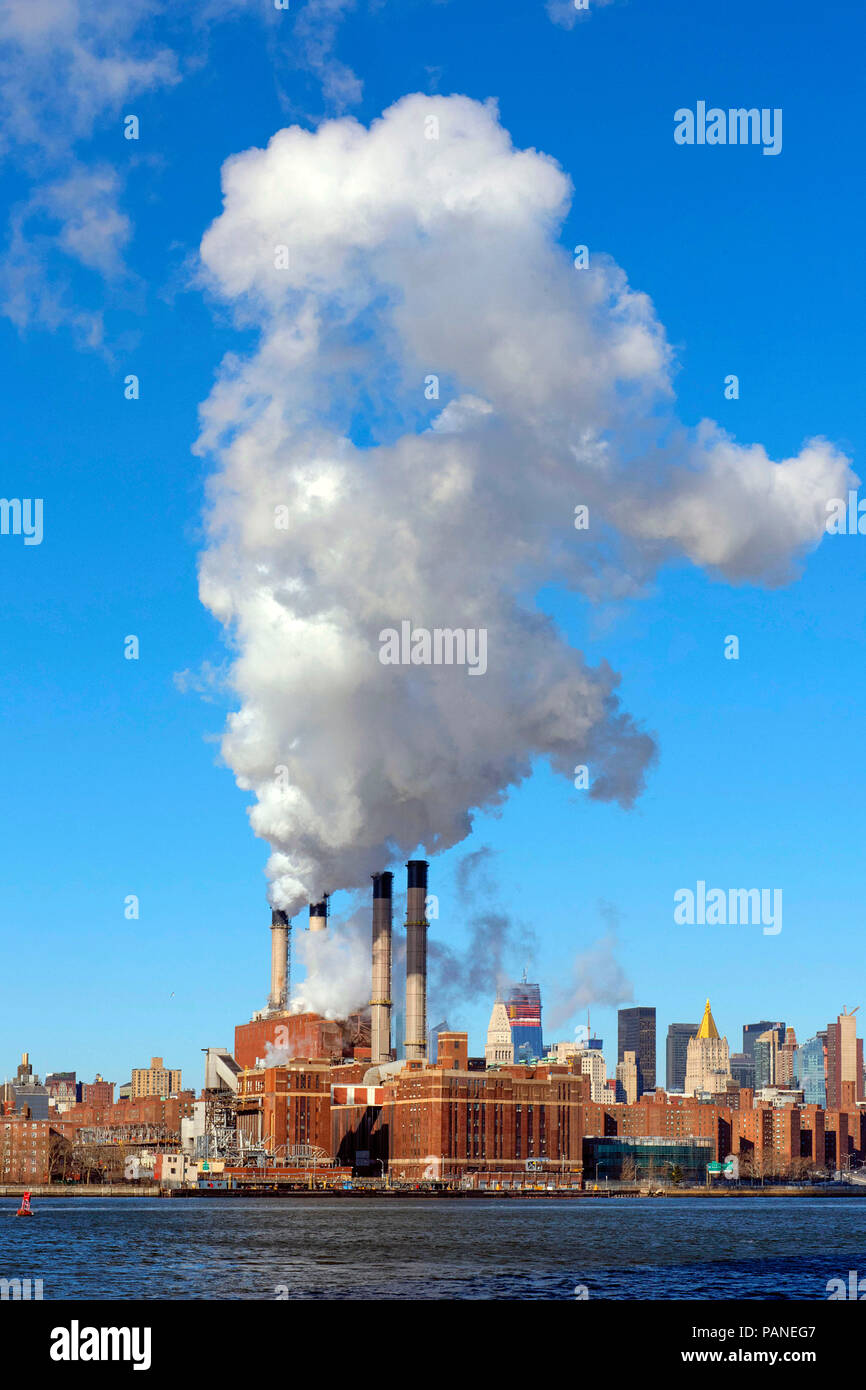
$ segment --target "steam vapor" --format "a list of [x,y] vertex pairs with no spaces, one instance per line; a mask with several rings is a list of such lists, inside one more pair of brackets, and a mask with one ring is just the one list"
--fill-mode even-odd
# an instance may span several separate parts
[[603,901],[598,908],[607,925],[607,932],[584,952],[579,953],[573,961],[570,979],[555,992],[550,1012],[550,1024],[556,1030],[574,1017],[580,1010],[596,1005],[615,1007],[633,998],[634,987],[617,959],[618,937],[617,930],[618,920],[615,907]]
[[[515,150],[493,103],[416,94],[401,100],[368,128],[349,118],[278,131],[268,146],[231,157],[223,168],[224,208],[201,242],[202,275],[258,343],[247,355],[229,354],[203,410],[198,450],[214,459],[200,580],[201,599],[224,626],[235,655],[229,680],[240,702],[225,728],[221,751],[241,787],[254,793],[251,825],[270,845],[271,901],[291,913],[328,891],[366,886],[370,873],[420,847],[434,855],[468,836],[474,809],[498,807],[541,758],[569,778],[578,763],[591,768],[591,797],[632,805],[655,755],[654,743],[619,706],[617,674],[605,663],[591,669],[531,598],[547,582],[599,598],[634,593],[668,557],[684,555],[730,580],[780,583],[822,534],[825,498],[847,487],[848,461],[825,441],[810,441],[796,457],[775,464],[760,446],[741,447],[709,423],[691,434],[670,417],[672,355],[648,297],[631,290],[621,269],[599,254],[580,272],[557,240],[572,188],[556,162],[533,149]],[[407,619],[416,627],[486,628],[488,672],[475,681],[459,666],[384,666],[378,661],[379,633]],[[590,506],[589,531],[572,527],[576,504]],[[426,398],[423,383],[436,376],[440,400]]]

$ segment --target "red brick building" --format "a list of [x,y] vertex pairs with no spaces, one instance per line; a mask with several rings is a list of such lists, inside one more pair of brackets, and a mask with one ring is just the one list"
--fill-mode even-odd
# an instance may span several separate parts
[[866,1109],[855,1105],[830,1111],[814,1106],[755,1104],[751,1089],[731,1090],[710,1103],[691,1097],[646,1092],[635,1105],[591,1102],[589,1078],[576,1071],[574,1061],[469,1071],[466,1033],[440,1033],[437,1065],[412,1060],[394,1072],[378,1068],[367,1085],[368,1060],[335,1060],[337,1027],[313,1016],[300,1015],[295,1036],[325,1045],[326,1053],[312,1060],[299,1056],[282,1066],[246,1070],[239,1079],[238,1126],[250,1142],[262,1142],[277,1164],[287,1163],[291,1154],[306,1147],[369,1176],[389,1173],[393,1180],[512,1181],[534,1170],[569,1186],[581,1176],[584,1137],[660,1138],[675,1143],[693,1138],[709,1139],[714,1160],[739,1155],[743,1177],[803,1177],[816,1170],[841,1168],[866,1157]]
[[53,1127],[48,1121],[31,1119],[28,1113],[8,1114],[0,1115],[0,1183],[40,1185],[49,1182],[50,1162],[50,1139]]
[[92,1083],[81,1083],[81,1100],[83,1104],[100,1107],[111,1106],[114,1102],[114,1089],[115,1083],[106,1081],[98,1075]]
[[343,1021],[327,1020],[314,1013],[297,1014],[277,1013],[236,1026],[234,1057],[241,1068],[255,1068],[258,1062],[276,1060],[268,1057],[268,1046],[290,1057],[326,1059],[334,1063],[355,1056],[369,1058],[369,1021],[357,1014]]

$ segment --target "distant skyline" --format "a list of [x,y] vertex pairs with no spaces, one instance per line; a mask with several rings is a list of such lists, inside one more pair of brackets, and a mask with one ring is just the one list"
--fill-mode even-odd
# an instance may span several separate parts
[[[861,303],[866,292],[858,92],[866,20],[854,5],[732,1],[716,14],[680,0],[599,5],[573,25],[567,7],[503,0],[346,6],[329,48],[310,42],[314,5],[266,18],[253,0],[236,0],[206,27],[172,15],[151,22],[139,0],[103,23],[105,52],[135,57],[137,74],[115,102],[100,76],[71,88],[44,82],[45,62],[67,35],[22,31],[5,99],[17,103],[4,154],[7,265],[0,286],[0,340],[8,401],[2,496],[43,500],[41,544],[0,535],[4,804],[0,1076],[12,1076],[24,1050],[38,1073],[66,1070],[123,1083],[156,1054],[200,1088],[203,1047],[233,1044],[233,1028],[267,1003],[270,949],[265,845],[245,816],[254,799],[220,761],[219,739],[240,698],[224,682],[239,647],[198,597],[198,563],[209,542],[203,520],[216,451],[192,452],[225,354],[256,361],[257,328],[201,278],[198,247],[221,212],[221,168],[287,126],[348,113],[366,128],[409,92],[495,101],[515,149],[550,156],[575,186],[558,244],[619,266],[667,335],[674,416],[688,432],[713,419],[743,448],[760,443],[773,461],[792,460],[816,437],[860,475],[866,427]],[[428,1024],[445,1017],[482,1054],[497,972],[506,986],[526,971],[542,990],[545,1042],[569,1039],[589,1012],[614,1074],[618,1006],[657,1008],[657,1079],[664,1079],[667,1023],[700,1018],[708,995],[719,1030],[738,1052],[744,1023],[783,1018],[802,1041],[860,1002],[862,848],[858,822],[866,765],[862,646],[866,606],[866,535],[830,534],[797,550],[782,526],[764,537],[769,554],[796,552],[793,577],[724,574],[707,556],[665,549],[658,568],[646,561],[647,534],[675,521],[653,509],[656,457],[637,433],[617,505],[625,521],[599,588],[532,577],[528,597],[595,673],[608,663],[622,709],[658,749],[632,807],[593,799],[568,776],[542,759],[497,808],[475,813],[471,834],[440,855],[422,844],[374,867],[395,870],[395,926],[403,916],[406,858],[425,853],[438,906]],[[784,111],[782,150],[676,144],[673,113],[701,101]],[[674,895],[697,886],[782,893],[782,928],[677,923]],[[540,360],[553,372],[556,340],[521,324],[509,343],[526,358],[527,399]],[[533,444],[507,463],[531,503],[545,460]],[[351,425],[359,453],[387,411],[372,398]],[[369,910],[366,889],[332,895],[332,922]],[[772,489],[738,493],[744,535]],[[581,541],[570,495],[560,544],[570,564]],[[732,505],[725,484],[711,502],[706,545]],[[752,466],[738,454],[731,473],[735,492]],[[469,941],[492,962],[470,975]],[[141,121],[138,140],[123,135],[130,113]],[[563,370],[564,394],[583,388]]]

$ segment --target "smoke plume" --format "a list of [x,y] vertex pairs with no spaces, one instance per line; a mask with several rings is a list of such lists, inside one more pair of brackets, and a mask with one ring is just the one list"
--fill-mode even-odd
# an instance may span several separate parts
[[[593,797],[630,806],[642,789],[655,744],[619,706],[617,674],[605,663],[590,668],[533,601],[541,585],[551,583],[596,597],[635,593],[657,565],[682,554],[732,580],[782,583],[803,551],[821,539],[825,496],[844,495],[848,463],[829,443],[813,441],[795,458],[774,464],[759,445],[744,449],[710,424],[691,434],[671,419],[671,354],[648,297],[631,290],[621,269],[600,254],[580,270],[557,240],[572,188],[556,162],[533,149],[515,149],[492,103],[415,94],[401,100],[368,128],[349,118],[279,131],[267,146],[229,158],[223,170],[224,208],[201,242],[203,277],[257,345],[227,357],[203,411],[198,450],[214,459],[200,585],[201,599],[224,626],[235,651],[230,680],[240,704],[228,720],[221,749],[241,788],[254,792],[251,825],[270,845],[271,901],[291,913],[328,891],[367,884],[369,873],[421,846],[432,855],[469,835],[474,810],[498,807],[541,758],[566,777],[585,763]],[[406,620],[415,628],[486,629],[487,672],[473,679],[464,665],[381,665],[380,634]],[[574,529],[576,506],[589,507],[589,529]]]
[[607,932],[585,951],[575,956],[569,978],[555,991],[549,1013],[552,1028],[557,1029],[573,1018],[578,1011],[596,1005],[615,1007],[633,998],[634,989],[617,957],[618,941],[617,935],[618,917],[615,909],[610,903],[600,902],[599,910],[607,925]]

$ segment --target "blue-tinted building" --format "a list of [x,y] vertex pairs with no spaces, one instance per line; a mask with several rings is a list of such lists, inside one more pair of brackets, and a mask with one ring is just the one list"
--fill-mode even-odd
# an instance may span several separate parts
[[820,1033],[799,1046],[794,1053],[794,1076],[796,1087],[804,1092],[804,1104],[814,1104],[826,1107],[826,1034]]
[[584,1137],[583,1142],[583,1166],[585,1182],[622,1181],[668,1181],[674,1168],[679,1169],[684,1182],[705,1182],[707,1165],[714,1158],[714,1144],[712,1139],[704,1137],[674,1138],[647,1136],[601,1137]]

